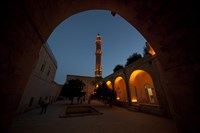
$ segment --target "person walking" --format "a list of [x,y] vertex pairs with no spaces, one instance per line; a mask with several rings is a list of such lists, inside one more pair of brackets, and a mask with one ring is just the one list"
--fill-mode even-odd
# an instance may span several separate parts
[[47,96],[43,101],[42,99],[41,106],[42,108],[40,114],[46,113],[49,102],[49,100]]

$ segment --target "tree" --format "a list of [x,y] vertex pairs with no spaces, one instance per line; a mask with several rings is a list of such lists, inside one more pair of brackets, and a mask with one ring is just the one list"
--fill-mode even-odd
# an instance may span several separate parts
[[103,83],[96,89],[95,88],[95,93],[94,97],[95,97],[100,100],[104,101],[104,102],[109,104],[111,107],[114,102],[115,102],[116,98],[116,93],[113,89],[109,89],[109,88],[105,82]]
[[113,68],[113,72],[115,72],[119,70],[124,68],[123,65],[118,65],[120,64],[116,65],[114,69]]
[[96,90],[95,88],[95,97],[100,100],[104,100],[103,101],[105,100],[107,96],[107,92],[109,88],[108,87],[106,83],[103,83],[100,85],[99,86]]
[[67,84],[65,83],[62,87],[61,89],[60,96],[65,97],[67,92],[65,91],[67,91],[66,87],[67,89]]
[[132,55],[127,58],[127,62],[126,62],[125,66],[127,66],[132,63],[141,58],[142,58],[141,54],[135,53],[132,54]]
[[67,83],[65,83],[62,89],[62,93],[61,91],[62,96],[64,96],[70,99],[71,100],[71,104],[73,104],[73,98],[75,97],[79,97],[79,98],[85,95],[87,93],[83,92],[83,90],[85,86],[85,85],[81,80],[77,79],[72,79],[67,81],[69,82]]
[[144,45],[143,52],[143,57],[146,56],[150,55],[147,47],[145,46]]

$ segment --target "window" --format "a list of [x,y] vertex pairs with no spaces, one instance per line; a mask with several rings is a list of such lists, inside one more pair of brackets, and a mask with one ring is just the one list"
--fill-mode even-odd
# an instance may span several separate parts
[[28,107],[31,107],[33,103],[34,98],[32,97],[31,97]]
[[147,92],[149,101],[151,103],[155,103],[155,102],[152,89],[154,88],[151,88],[149,84],[145,84],[145,88]]
[[50,66],[47,73],[47,76],[49,76],[51,70]]
[[40,71],[42,71],[43,72],[45,68],[46,63],[45,60],[41,67]]

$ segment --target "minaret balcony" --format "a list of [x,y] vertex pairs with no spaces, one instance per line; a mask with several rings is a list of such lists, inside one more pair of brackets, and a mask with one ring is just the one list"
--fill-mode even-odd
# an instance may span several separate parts
[[100,51],[96,51],[96,54],[102,54],[102,52]]

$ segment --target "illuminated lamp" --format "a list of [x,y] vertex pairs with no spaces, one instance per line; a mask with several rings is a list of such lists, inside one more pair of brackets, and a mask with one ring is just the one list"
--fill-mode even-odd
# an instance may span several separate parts
[[134,102],[137,102],[137,99],[133,99],[130,101]]

